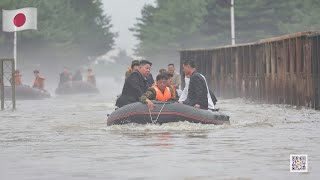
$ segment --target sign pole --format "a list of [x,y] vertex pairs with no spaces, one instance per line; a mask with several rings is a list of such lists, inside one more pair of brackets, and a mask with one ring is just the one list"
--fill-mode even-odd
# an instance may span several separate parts
[[235,27],[234,12],[234,0],[231,0],[231,44],[234,45],[235,45]]
[[15,29],[14,34],[14,55],[13,53],[14,59],[14,70],[18,69],[16,68],[17,64],[17,30],[15,25],[14,31]]

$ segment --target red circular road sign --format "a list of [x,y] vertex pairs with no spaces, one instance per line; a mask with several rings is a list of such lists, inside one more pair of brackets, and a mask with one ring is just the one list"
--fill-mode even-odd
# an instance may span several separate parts
[[20,13],[15,16],[13,22],[14,20],[14,24],[16,27],[20,27],[24,25],[26,21],[26,16],[22,13]]

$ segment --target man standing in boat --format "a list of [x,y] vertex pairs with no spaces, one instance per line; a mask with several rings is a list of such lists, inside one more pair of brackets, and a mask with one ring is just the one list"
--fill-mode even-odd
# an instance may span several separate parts
[[120,108],[121,107],[131,103],[137,102],[139,101],[141,96],[147,91],[148,87],[148,83],[146,78],[150,75],[150,70],[152,63],[146,60],[141,60],[139,63],[139,68],[135,71],[133,71],[125,81],[125,83],[123,87],[121,96],[117,99],[116,106]]
[[177,100],[176,95],[176,91],[173,86],[168,85],[168,74],[164,73],[160,73],[162,74],[157,75],[156,80],[156,84],[149,88],[145,94],[140,97],[141,102],[147,104],[148,108],[151,110],[155,109],[154,108],[154,105],[152,101],[150,100],[163,101],[175,101]]
[[212,99],[210,93],[209,94],[209,89],[207,85],[207,82],[204,76],[196,71],[195,66],[195,62],[192,60],[186,60],[183,64],[183,69],[184,71],[186,76],[190,76],[190,80],[189,85],[187,99],[181,103],[188,105],[196,107],[194,108],[207,109],[214,109],[214,105],[211,99]]

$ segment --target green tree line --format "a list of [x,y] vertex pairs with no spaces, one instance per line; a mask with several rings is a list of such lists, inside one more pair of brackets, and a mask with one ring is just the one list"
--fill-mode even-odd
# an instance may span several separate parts
[[[37,63],[45,61],[51,61],[47,63],[72,64],[81,64],[88,60],[88,56],[92,59],[103,54],[112,49],[114,42],[114,38],[118,35],[110,30],[112,26],[111,21],[111,17],[105,14],[103,10],[103,5],[101,0],[30,0],[26,1],[16,0],[0,0],[0,8],[8,10],[26,7],[34,7],[38,8],[38,30],[24,31],[18,33],[18,52],[22,57],[19,59],[29,58],[32,62]],[[0,31],[0,48],[2,52],[7,51],[12,51],[13,33],[8,33]],[[3,21],[1,16],[0,21]],[[41,59],[37,61],[38,57]]]
[[[172,54],[178,55],[177,50],[185,48],[202,48],[227,45],[231,43],[230,16],[230,0],[156,0],[155,5],[145,5],[142,11],[142,17],[137,19],[137,22],[131,29],[135,36],[140,41],[135,50],[138,55],[152,58],[158,56]],[[265,38],[302,31],[316,30],[320,28],[320,0],[284,0],[280,1],[274,0],[235,0],[235,19],[236,43],[245,43],[255,41]]]

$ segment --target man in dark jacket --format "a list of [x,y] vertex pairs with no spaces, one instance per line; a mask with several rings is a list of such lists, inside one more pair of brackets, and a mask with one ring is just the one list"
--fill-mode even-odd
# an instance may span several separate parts
[[206,81],[202,75],[200,73],[196,72],[195,66],[195,62],[192,60],[186,60],[183,64],[183,69],[185,73],[185,75],[190,76],[190,79],[187,99],[182,103],[188,105],[196,107],[194,108],[208,109],[208,91]]
[[150,74],[146,77],[148,88],[149,88],[153,86],[155,82],[153,77],[151,73],[148,73]]
[[67,67],[64,67],[63,71],[60,75],[59,86],[60,87],[65,83],[71,81],[71,75]]
[[82,73],[80,69],[78,69],[72,78],[72,81],[82,81],[83,80]]
[[148,77],[150,73],[151,64],[149,61],[145,60],[140,60],[140,65],[137,71],[132,72],[129,76],[125,81],[124,87],[123,87],[121,96],[117,99],[116,106],[120,107],[119,108],[128,104],[140,101],[140,97],[147,91],[148,87],[148,83],[146,79],[146,77]]
[[128,69],[125,74],[125,79],[127,79],[133,71],[136,71],[139,67],[140,63],[139,60],[133,60],[130,67]]

